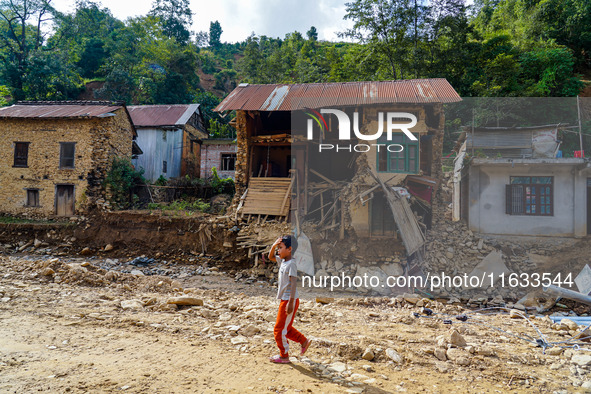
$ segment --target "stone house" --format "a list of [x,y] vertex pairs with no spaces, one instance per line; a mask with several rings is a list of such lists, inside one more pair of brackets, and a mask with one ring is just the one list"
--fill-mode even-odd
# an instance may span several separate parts
[[144,168],[144,176],[147,180],[154,181],[161,176],[168,179],[188,175],[195,177],[201,177],[200,163],[201,159],[201,152],[200,145],[208,136],[202,112],[199,104],[177,104],[173,105],[152,105],[130,106],[128,108],[130,115],[138,134],[137,143],[144,153],[132,161],[137,168]]
[[215,168],[220,178],[235,178],[235,167],[237,152],[236,140],[232,138],[211,138],[202,140],[201,149],[201,178],[208,178],[213,175],[212,168]]
[[96,204],[105,204],[105,197],[102,183],[115,157],[131,158],[136,133],[125,105],[121,103],[90,101],[60,102],[22,102],[0,109],[0,128],[2,135],[0,147],[0,210],[4,213],[39,217],[60,216],[71,216],[82,212]]
[[453,219],[465,221],[473,232],[484,234],[581,237],[591,233],[591,162],[585,158],[560,158],[558,131],[567,125],[552,124],[543,126],[521,127],[482,127],[469,130],[456,159],[454,174],[453,203]]
[[[318,231],[336,233],[338,238],[353,237],[360,239],[395,239],[403,223],[395,224],[387,202],[389,190],[429,195],[427,222],[433,214],[441,165],[444,118],[443,104],[461,101],[460,97],[445,79],[300,84],[288,85],[257,85],[241,84],[216,107],[217,112],[236,110],[237,147],[235,208],[241,216],[276,217],[290,219],[296,228],[308,221]],[[346,141],[342,140],[342,126],[353,126],[356,135]],[[395,145],[400,148],[390,150]]]

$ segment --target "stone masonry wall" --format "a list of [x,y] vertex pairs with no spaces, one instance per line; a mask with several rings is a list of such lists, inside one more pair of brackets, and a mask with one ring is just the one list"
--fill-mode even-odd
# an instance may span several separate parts
[[87,194],[88,200],[88,204],[96,204],[105,208],[110,208],[105,198],[105,191],[102,185],[103,181],[111,167],[114,157],[130,159],[131,157],[133,138],[133,127],[123,108],[115,111],[116,116],[100,119],[93,119],[93,125],[90,130],[90,137],[92,140],[92,162],[90,166],[86,168],[88,176],[88,189]]
[[[3,137],[0,143],[0,212],[42,217],[55,215],[55,199],[56,185],[61,184],[74,185],[76,212],[84,211],[90,203],[103,197],[100,187],[114,156],[131,157],[132,127],[127,118],[125,111],[120,109],[115,117],[96,119],[5,119],[0,122],[0,128]],[[60,169],[60,142],[76,142],[74,169]],[[27,167],[14,167],[15,142],[29,142]],[[39,207],[26,207],[27,193],[28,188],[39,190]]]

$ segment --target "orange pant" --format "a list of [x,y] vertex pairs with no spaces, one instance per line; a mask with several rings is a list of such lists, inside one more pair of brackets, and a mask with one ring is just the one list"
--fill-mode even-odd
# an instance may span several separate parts
[[291,314],[287,315],[287,306],[289,301],[285,300],[281,300],[274,329],[274,336],[278,347],[280,351],[280,356],[284,358],[289,357],[289,348],[288,339],[299,343],[303,344],[307,341],[306,337],[293,327],[292,326],[295,314],[299,306],[299,299],[295,299],[294,309]]

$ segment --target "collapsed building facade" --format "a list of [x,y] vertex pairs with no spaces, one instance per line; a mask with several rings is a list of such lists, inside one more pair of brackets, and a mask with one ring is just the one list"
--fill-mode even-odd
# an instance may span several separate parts
[[[438,215],[437,192],[441,171],[442,144],[445,119],[443,104],[460,101],[460,97],[445,79],[424,79],[418,80],[278,85],[240,85],[214,110],[222,112],[236,111],[237,144],[236,189],[233,211],[236,218],[260,223],[273,219],[291,223],[296,234],[306,234],[316,265],[304,272],[339,271],[352,262],[368,265],[390,265],[420,250],[424,242],[424,231],[429,227],[434,215]],[[267,251],[266,242],[259,238],[250,243],[249,256]],[[352,139],[342,139],[348,130]]]

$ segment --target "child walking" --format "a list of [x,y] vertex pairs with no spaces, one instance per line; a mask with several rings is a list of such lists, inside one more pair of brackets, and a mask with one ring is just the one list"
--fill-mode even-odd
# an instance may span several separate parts
[[[291,255],[297,250],[297,240],[288,234],[277,239],[272,246],[269,255],[271,261],[277,261],[281,263],[279,270],[277,299],[280,300],[280,304],[274,329],[274,335],[280,354],[270,357],[270,361],[276,363],[290,363],[289,356],[289,348],[288,339],[297,342],[301,344],[301,350],[300,355],[304,355],[312,342],[292,326],[295,314],[299,306],[299,300],[296,287],[297,283],[297,266]],[[277,260],[275,255],[276,251],[279,258]]]

